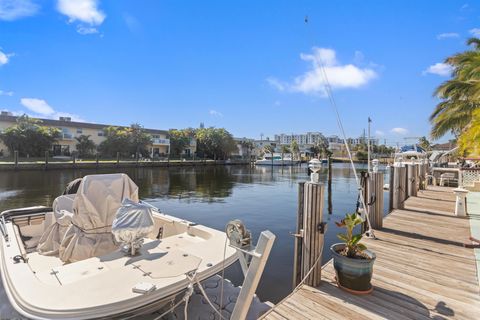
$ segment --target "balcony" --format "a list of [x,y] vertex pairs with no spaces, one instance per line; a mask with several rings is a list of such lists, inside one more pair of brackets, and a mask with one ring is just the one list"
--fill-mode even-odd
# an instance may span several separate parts
[[155,145],[168,145],[169,147],[170,143],[170,140],[168,139],[155,138],[153,139],[152,140],[152,144]]

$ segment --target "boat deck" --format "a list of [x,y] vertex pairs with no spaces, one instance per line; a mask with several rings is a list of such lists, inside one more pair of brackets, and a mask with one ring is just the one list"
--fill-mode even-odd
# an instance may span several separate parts
[[418,197],[410,197],[406,202],[405,210],[396,210],[384,219],[384,228],[375,232],[377,239],[365,239],[364,243],[377,254],[372,282],[374,287],[373,294],[363,296],[350,294],[336,287],[335,275],[332,260],[323,265],[321,286],[315,288],[303,285],[282,301],[271,311],[265,315],[263,319],[429,319],[480,319],[480,292],[474,251],[463,247],[463,243],[467,242],[470,235],[470,219],[454,217],[454,196],[451,188],[441,187],[429,187],[428,190],[418,192]]

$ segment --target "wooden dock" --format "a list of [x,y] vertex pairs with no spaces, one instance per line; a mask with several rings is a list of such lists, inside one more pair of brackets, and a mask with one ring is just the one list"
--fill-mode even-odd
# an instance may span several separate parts
[[335,273],[332,261],[327,262],[322,268],[322,284],[316,288],[304,285],[276,305],[274,309],[264,315],[263,319],[274,320],[297,319],[480,319],[480,295],[475,256],[473,250],[464,248],[463,243],[468,241],[470,234],[469,218],[458,218],[454,216],[454,196],[451,188],[430,186],[427,190],[419,191],[417,197],[411,197],[406,201],[404,210],[394,210],[383,222],[383,229],[374,231],[377,239],[365,239],[364,243],[377,254],[372,282],[374,289],[373,294],[362,296],[349,294],[337,287],[335,281]]

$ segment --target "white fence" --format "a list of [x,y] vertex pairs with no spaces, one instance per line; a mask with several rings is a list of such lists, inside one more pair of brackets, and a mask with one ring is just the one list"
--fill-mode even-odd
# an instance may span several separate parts
[[473,187],[475,183],[476,182],[480,182],[480,169],[461,169],[462,177],[463,186],[469,187]]

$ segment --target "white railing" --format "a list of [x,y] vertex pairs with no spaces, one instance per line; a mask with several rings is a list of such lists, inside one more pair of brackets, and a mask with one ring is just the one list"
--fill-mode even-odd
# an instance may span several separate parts
[[152,142],[152,144],[157,145],[170,145],[170,140],[168,139],[154,138]]
[[470,187],[474,187],[475,183],[476,182],[480,182],[480,169],[463,169],[461,170],[463,186]]

